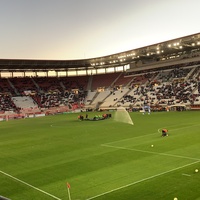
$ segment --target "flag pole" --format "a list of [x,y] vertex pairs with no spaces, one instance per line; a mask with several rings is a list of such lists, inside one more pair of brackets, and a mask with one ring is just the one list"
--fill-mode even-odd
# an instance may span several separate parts
[[67,188],[69,200],[71,200],[70,187],[71,187],[69,183],[67,183]]

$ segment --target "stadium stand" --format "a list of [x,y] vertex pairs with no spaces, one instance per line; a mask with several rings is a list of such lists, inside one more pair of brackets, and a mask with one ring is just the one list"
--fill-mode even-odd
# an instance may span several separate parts
[[[0,77],[0,114],[1,118],[6,119],[7,114],[10,118],[40,115],[53,114],[63,112],[69,112],[78,110],[93,109],[97,110],[112,109],[122,106],[130,110],[140,110],[145,102],[148,102],[154,110],[164,110],[181,106],[187,109],[200,109],[200,33],[183,38],[179,38],[173,41],[169,41],[147,47],[140,49],[132,50],[138,54],[137,58],[133,56],[132,51],[117,54],[100,58],[91,59],[80,61],[42,61],[32,62],[27,60],[20,63],[20,60],[4,60],[0,59],[0,67],[4,70],[10,70],[14,73],[16,69],[21,70],[25,73],[27,68],[32,68],[32,63],[36,70],[41,70],[42,65],[46,69],[59,66],[68,70],[76,69],[76,75],[79,69],[86,71],[86,75],[70,76],[45,76],[38,77],[38,75],[26,77]],[[97,74],[97,68],[107,69],[109,67],[115,68],[112,73]],[[151,53],[143,54],[150,49],[157,49],[163,47],[165,53],[161,54]],[[183,44],[180,49],[174,48],[168,48],[169,44],[178,41]],[[122,56],[126,57],[123,64],[116,60]],[[104,65],[96,66],[99,60],[105,60]],[[115,70],[122,65],[122,71]],[[128,69],[124,69],[126,65],[130,65]],[[91,69],[93,73],[87,71]],[[182,42],[187,39],[187,42]],[[194,38],[196,43],[194,44]]]
[[116,80],[121,76],[121,73],[108,73],[110,74],[105,74],[93,75],[92,78],[92,85],[91,89],[92,91],[100,89],[107,89],[111,87],[113,87],[113,84],[114,86]]

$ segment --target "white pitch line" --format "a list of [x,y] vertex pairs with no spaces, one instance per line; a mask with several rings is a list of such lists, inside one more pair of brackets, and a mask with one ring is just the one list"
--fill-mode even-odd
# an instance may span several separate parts
[[134,137],[124,139],[111,142],[107,143],[105,143],[105,145],[110,144],[116,143],[124,141],[131,140],[139,138],[146,137],[152,135],[157,134],[157,132],[149,134],[145,135],[141,135],[136,137]]
[[45,194],[52,197],[53,198],[58,200],[62,200],[61,199],[55,196],[40,189],[36,187],[21,180],[15,177],[0,170],[0,174],[1,173],[15,180],[28,186]]
[[0,196],[0,199],[5,200],[11,200],[3,196]]
[[89,198],[85,200],[91,200],[105,195],[121,189],[137,184],[143,182],[154,178],[168,173],[178,170],[183,168],[197,163],[200,162],[200,160],[198,161],[196,161],[192,163],[184,165],[183,166],[172,169],[158,174],[145,178],[138,181],[136,181],[132,183],[122,186],[106,192],[100,194]]
[[196,126],[200,126],[200,124],[193,124],[191,125],[179,128],[173,129],[170,131],[174,131],[188,128]]
[[[162,133],[161,132],[160,130],[163,128],[160,128],[156,131],[158,132],[151,133],[146,135],[142,135],[135,137],[128,138],[124,139],[111,142],[107,143],[104,144],[111,144],[120,142],[125,141],[126,141],[130,140],[144,137],[149,137],[147,136],[153,135],[158,133]],[[180,130],[186,128],[187,128],[195,126],[199,126],[200,124],[193,124],[185,127],[174,129],[170,129],[170,133],[172,131]]]
[[190,177],[191,175],[183,173],[182,175]]
[[191,157],[184,156],[171,154],[161,153],[151,151],[147,151],[143,150],[135,149],[123,147],[119,147],[110,145],[103,144],[100,146],[103,146],[113,148],[127,150],[131,151],[135,151],[145,153],[153,154],[157,155],[168,156],[172,157],[181,158],[193,160],[200,161],[200,159]]
[[[191,124],[193,125],[189,125],[184,127],[174,129],[170,129],[170,132],[173,132],[174,131],[183,129],[192,127],[197,126],[199,126],[200,124]],[[162,130],[161,132],[162,128],[159,128],[158,131],[158,133],[162,133]]]

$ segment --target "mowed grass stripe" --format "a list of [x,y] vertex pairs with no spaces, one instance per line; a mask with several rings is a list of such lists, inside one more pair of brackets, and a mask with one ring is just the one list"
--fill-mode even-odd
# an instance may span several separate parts
[[54,199],[61,200],[61,199],[51,194],[40,189],[36,187],[21,180],[11,175],[0,170],[0,173],[4,175],[10,177],[8,178],[14,179],[14,180],[23,184],[34,189],[51,197]]
[[97,198],[111,193],[125,188],[132,186],[136,184],[138,184],[145,181],[155,178],[159,176],[161,176],[177,170],[193,165],[199,163],[200,161],[195,161],[197,162],[194,162],[184,165],[180,167],[175,168],[171,170],[166,171],[159,174],[154,175],[140,180],[126,185],[122,186],[118,188],[113,189],[104,193],[99,194],[95,196],[91,197],[85,200],[88,200],[97,199]]
[[[199,121],[199,117],[198,112],[186,112],[180,113],[153,113],[149,116],[144,116],[139,113],[130,113],[134,123],[134,126],[110,120],[95,122],[81,122],[77,120],[77,114],[52,116],[36,119],[15,120],[7,122],[1,124],[0,139],[0,170],[7,172],[18,178],[27,182],[62,199],[67,199],[66,182],[70,182],[71,188],[72,199],[85,199],[136,181],[191,163],[191,161],[183,158],[175,158],[151,154],[146,154],[143,152],[135,152],[118,149],[101,147],[101,144],[108,144],[117,141],[124,140],[122,143],[118,142],[113,145],[128,148],[141,149],[145,151],[152,151],[150,145],[154,144],[156,152],[184,156],[194,158],[199,158],[198,148],[199,144],[198,126],[196,127],[184,128],[184,124],[192,124]],[[13,191],[12,195],[0,182],[0,191],[2,195],[15,199],[23,199],[24,193],[30,199],[32,192],[24,188],[20,195],[13,192],[17,190],[16,185],[10,185],[9,191]],[[165,127],[167,123],[169,127],[182,128],[180,132],[177,130],[171,134],[168,140],[162,140],[159,133],[156,133],[159,127]],[[116,192],[118,197],[114,195],[110,200],[124,199],[122,197],[124,190]],[[133,188],[126,189],[126,195],[132,195],[130,199],[134,199]],[[150,136],[144,137],[140,140],[135,137],[146,135],[156,132]],[[142,182],[139,185],[141,190],[145,184]],[[145,192],[143,192],[142,199],[145,199]],[[182,188],[181,183],[175,187]],[[166,195],[169,195],[170,191],[166,190]],[[38,196],[37,200],[44,199]],[[91,116],[96,113],[88,113]]]

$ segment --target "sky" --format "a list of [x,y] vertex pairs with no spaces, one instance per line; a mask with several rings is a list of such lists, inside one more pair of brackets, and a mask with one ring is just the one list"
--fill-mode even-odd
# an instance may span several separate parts
[[70,60],[100,57],[122,52],[181,37],[200,32],[200,11],[200,0],[105,0],[0,0],[0,59],[31,59]]

